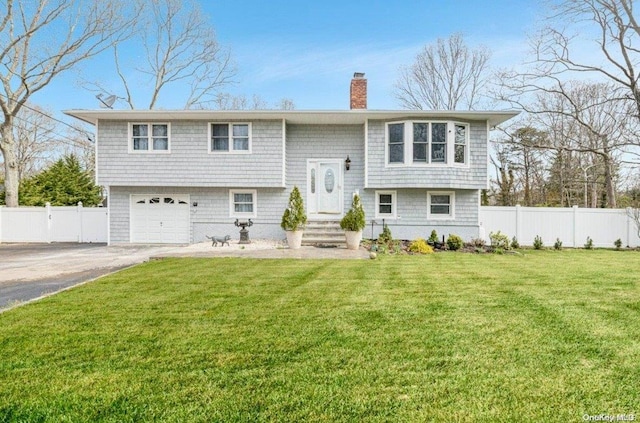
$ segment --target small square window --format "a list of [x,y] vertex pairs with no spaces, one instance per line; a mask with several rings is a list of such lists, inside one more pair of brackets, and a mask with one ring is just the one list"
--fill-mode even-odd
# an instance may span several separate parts
[[376,191],[376,199],[375,218],[396,218],[396,191]]
[[256,198],[257,194],[255,190],[230,190],[230,217],[245,218],[256,218]]
[[455,194],[452,192],[429,192],[427,195],[427,207],[428,205],[427,216],[428,219],[454,219],[454,210]]

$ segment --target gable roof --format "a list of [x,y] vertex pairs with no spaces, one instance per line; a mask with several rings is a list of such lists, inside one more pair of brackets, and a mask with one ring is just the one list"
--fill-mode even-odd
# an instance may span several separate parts
[[366,109],[346,110],[115,110],[99,109],[97,110],[67,110],[63,113],[94,125],[100,120],[152,121],[187,120],[285,120],[289,123],[298,124],[363,124],[368,120],[438,119],[485,121],[492,127],[504,122],[520,113],[514,110],[498,111],[434,111],[412,110],[370,110]]

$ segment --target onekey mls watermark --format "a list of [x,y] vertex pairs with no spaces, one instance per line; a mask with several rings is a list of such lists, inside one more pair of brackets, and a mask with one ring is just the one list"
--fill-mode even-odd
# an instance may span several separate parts
[[629,422],[636,421],[636,417],[635,413],[623,414],[609,414],[604,413],[592,415],[590,414],[585,414],[581,417],[583,421],[594,422]]

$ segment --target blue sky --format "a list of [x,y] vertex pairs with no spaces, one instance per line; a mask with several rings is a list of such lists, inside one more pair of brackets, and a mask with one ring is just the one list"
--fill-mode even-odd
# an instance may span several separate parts
[[296,2],[280,0],[260,1],[211,0],[204,8],[214,23],[220,41],[231,49],[238,65],[240,84],[233,89],[236,93],[258,94],[273,103],[283,96],[293,99],[298,109],[347,109],[349,82],[353,72],[365,72],[368,80],[369,109],[398,109],[398,104],[392,94],[399,66],[410,64],[423,46],[456,32],[463,32],[469,44],[484,44],[494,51],[494,62],[506,64],[526,50],[526,31],[533,27],[537,15],[536,0],[495,0],[490,2],[469,0],[334,1]]
[[[393,86],[398,76],[400,66],[411,64],[422,47],[455,32],[462,32],[470,45],[484,45],[492,50],[494,66],[514,66],[525,58],[527,33],[533,31],[540,16],[540,2],[536,0],[495,0],[491,1],[457,0],[336,1],[328,0],[314,2],[274,0],[269,1],[201,0],[201,4],[217,33],[219,42],[230,50],[238,69],[237,83],[224,90],[235,94],[258,95],[272,105],[284,97],[292,99],[298,109],[348,109],[349,80],[354,72],[365,72],[368,82],[369,109],[397,109],[399,105],[393,94]],[[94,94],[76,84],[77,74],[69,73],[33,98],[33,102],[46,107],[57,114],[60,110],[82,108],[90,109],[99,108]],[[83,73],[87,75],[98,74],[102,61],[95,60],[84,65]],[[168,109],[179,109],[184,105],[167,95],[159,106]],[[100,60],[112,60],[108,55]]]

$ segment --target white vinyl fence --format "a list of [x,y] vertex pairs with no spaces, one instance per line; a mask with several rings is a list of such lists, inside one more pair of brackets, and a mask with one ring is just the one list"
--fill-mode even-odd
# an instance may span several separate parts
[[613,248],[615,240],[620,239],[623,246],[638,247],[640,243],[635,222],[629,217],[626,209],[598,209],[573,207],[569,208],[525,207],[518,206],[512,207],[498,207],[488,206],[481,207],[479,219],[481,228],[484,232],[484,238],[488,243],[490,233],[500,231],[510,237],[515,236],[521,245],[532,246],[535,236],[540,236],[546,246],[552,246],[559,238],[565,247],[583,247],[588,237],[592,238],[595,247],[606,247]]
[[14,208],[0,207],[0,242],[30,242],[39,243],[62,242],[95,243],[106,243],[108,238],[108,212],[106,208],[84,208],[80,202],[77,206],[53,207],[49,205],[42,207],[22,207]]

